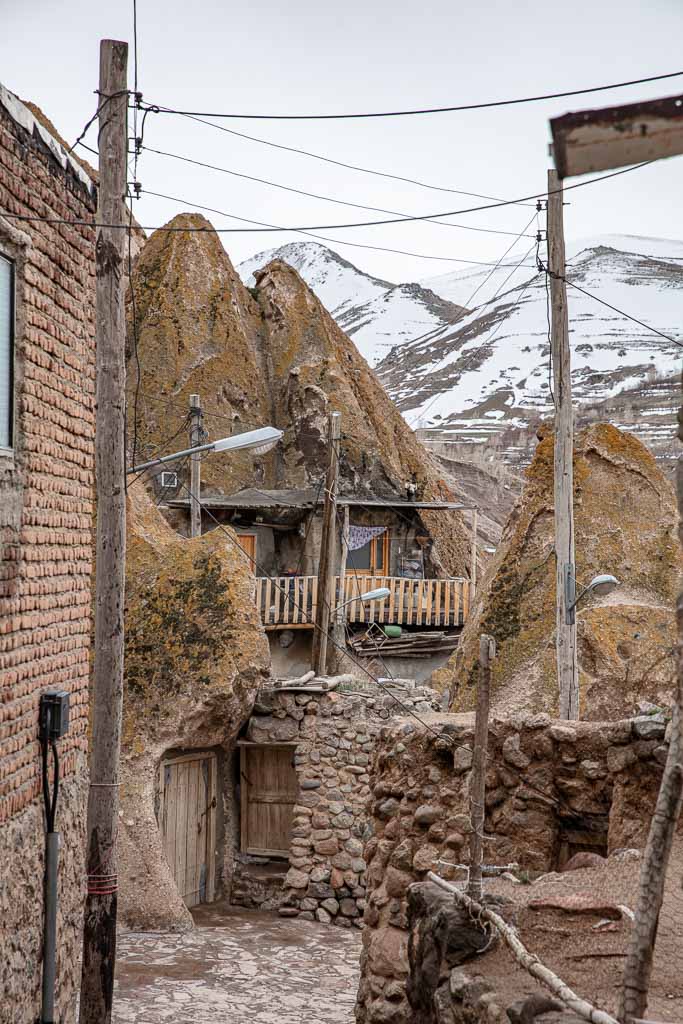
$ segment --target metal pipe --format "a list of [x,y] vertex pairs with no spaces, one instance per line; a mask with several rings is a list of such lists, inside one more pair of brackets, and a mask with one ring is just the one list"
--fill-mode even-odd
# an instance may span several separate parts
[[56,832],[48,832],[46,836],[45,891],[45,903],[42,988],[41,1009],[41,1024],[54,1024],[54,1005],[56,970],[56,942],[58,891],[58,868],[60,841],[60,834]]

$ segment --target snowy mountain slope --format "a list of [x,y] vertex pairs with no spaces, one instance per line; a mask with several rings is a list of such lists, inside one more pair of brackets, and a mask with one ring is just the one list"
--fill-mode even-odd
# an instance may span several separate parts
[[[545,280],[536,270],[532,255],[516,270],[522,256],[507,260],[498,268],[470,268],[409,284],[395,284],[368,275],[321,244],[303,241],[258,254],[237,268],[246,284],[253,284],[253,271],[277,257],[294,266],[357,345],[411,425],[426,428],[431,436],[463,442],[492,442],[516,432],[520,451],[528,444],[527,428],[551,411],[548,333]],[[672,378],[680,368],[680,348],[570,287],[568,291],[575,402],[591,417],[601,410],[615,422],[627,423],[646,440],[665,447],[670,426],[672,392],[660,410],[653,381]],[[567,244],[567,276],[575,284],[679,341],[683,341],[683,242],[623,235],[579,239]]]
[[418,284],[395,284],[375,278],[361,271],[328,248],[316,242],[298,242],[260,253],[238,266],[238,271],[247,287],[254,284],[254,272],[275,259],[281,259],[296,269],[344,331],[351,337],[361,353],[373,368],[382,361],[394,345],[427,339],[437,335],[462,315],[461,307]]
[[[471,311],[443,341],[423,341],[397,347],[377,368],[378,375],[408,421],[415,426],[435,428],[453,440],[484,440],[509,425],[520,426],[550,411],[549,354],[545,278],[529,270],[524,278],[487,305]],[[569,248],[567,276],[570,281],[683,343],[683,243],[619,237],[607,239],[607,244],[590,240]],[[568,287],[573,394],[577,403],[595,404],[626,389],[639,387],[655,377],[674,375],[680,364],[681,348],[573,289]]]

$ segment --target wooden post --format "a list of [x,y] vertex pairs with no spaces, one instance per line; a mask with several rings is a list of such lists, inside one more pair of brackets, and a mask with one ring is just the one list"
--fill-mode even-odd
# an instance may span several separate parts
[[[190,534],[192,538],[201,536],[201,507],[200,498],[201,476],[201,454],[195,454],[190,457],[190,470],[191,474],[190,487]],[[200,446],[202,439],[202,414],[200,396],[193,393],[190,397],[190,447]]]
[[312,644],[312,667],[317,675],[325,675],[327,667],[328,636],[330,627],[331,610],[334,602],[333,594],[335,574],[336,520],[336,500],[339,460],[339,443],[341,435],[341,413],[334,412],[329,415],[328,434],[329,457],[325,488],[322,530],[318,574],[317,603],[314,634]]
[[483,836],[485,817],[485,785],[490,693],[491,661],[495,656],[495,641],[491,636],[484,634],[480,636],[479,659],[479,669],[470,797],[470,818],[471,824],[469,877],[468,894],[473,900],[481,901],[482,889]]
[[551,354],[553,366],[555,412],[554,451],[554,500],[556,571],[556,644],[560,718],[579,719],[579,692],[576,653],[576,625],[567,623],[567,576],[575,577],[573,502],[573,423],[571,389],[571,372],[565,275],[565,260],[562,183],[556,172],[551,169],[548,173],[548,211],[547,215],[548,259],[552,308]]
[[[619,1020],[631,1023],[645,1015],[656,938],[672,844],[683,801],[683,592],[677,599],[678,651],[677,656],[678,673],[676,697],[673,709],[669,750],[641,868],[639,893],[625,966]],[[677,468],[677,488],[679,519],[679,537],[683,542],[683,459],[679,456]],[[683,440],[683,415],[679,414],[679,438]]]
[[477,583],[477,541],[478,519],[478,509],[472,509],[471,544],[471,567],[470,574],[472,597],[473,599]]
[[117,890],[116,840],[119,800],[119,764],[123,686],[125,554],[125,319],[124,302],[125,206],[127,158],[127,43],[103,39],[100,48],[99,98],[100,102],[98,224],[96,247],[96,468],[97,504],[95,625],[90,776],[86,838],[87,895],[85,904],[80,1013],[81,1024],[107,1024],[111,1022],[116,942]]
[[340,648],[344,649],[346,644],[346,633],[345,628],[348,606],[344,603],[346,599],[345,581],[349,539],[349,505],[344,505],[341,544],[341,553],[338,576],[339,584],[337,599],[337,609],[335,613],[332,634],[335,644],[330,660],[333,673],[340,673],[343,669],[343,656]]

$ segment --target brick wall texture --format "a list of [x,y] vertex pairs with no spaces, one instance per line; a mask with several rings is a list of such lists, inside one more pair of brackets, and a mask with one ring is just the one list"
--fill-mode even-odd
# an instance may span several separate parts
[[[38,707],[40,693],[50,686],[70,691],[71,721],[68,735],[58,742],[65,793],[56,823],[63,835],[59,886],[66,889],[60,920],[64,943],[76,949],[82,909],[83,843],[91,618],[92,528],[94,486],[95,298],[94,229],[88,226],[14,220],[2,214],[92,221],[96,208],[95,196],[70,168],[63,168],[38,136],[17,125],[0,103],[0,250],[15,261],[17,298],[15,344],[16,404],[14,458],[0,454],[0,831],[3,860],[0,870],[0,903],[4,909],[2,948],[13,950],[0,973],[0,1022],[33,1020],[40,970],[26,971],[39,957],[42,922],[42,870],[43,844]],[[27,889],[27,868],[35,885]]]

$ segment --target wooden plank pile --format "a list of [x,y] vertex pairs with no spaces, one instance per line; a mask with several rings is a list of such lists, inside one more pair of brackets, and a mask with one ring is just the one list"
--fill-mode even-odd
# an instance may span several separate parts
[[388,638],[379,629],[357,634],[350,639],[350,646],[355,653],[360,656],[405,657],[426,659],[438,654],[451,652],[457,647],[460,631],[405,632],[398,638]]

